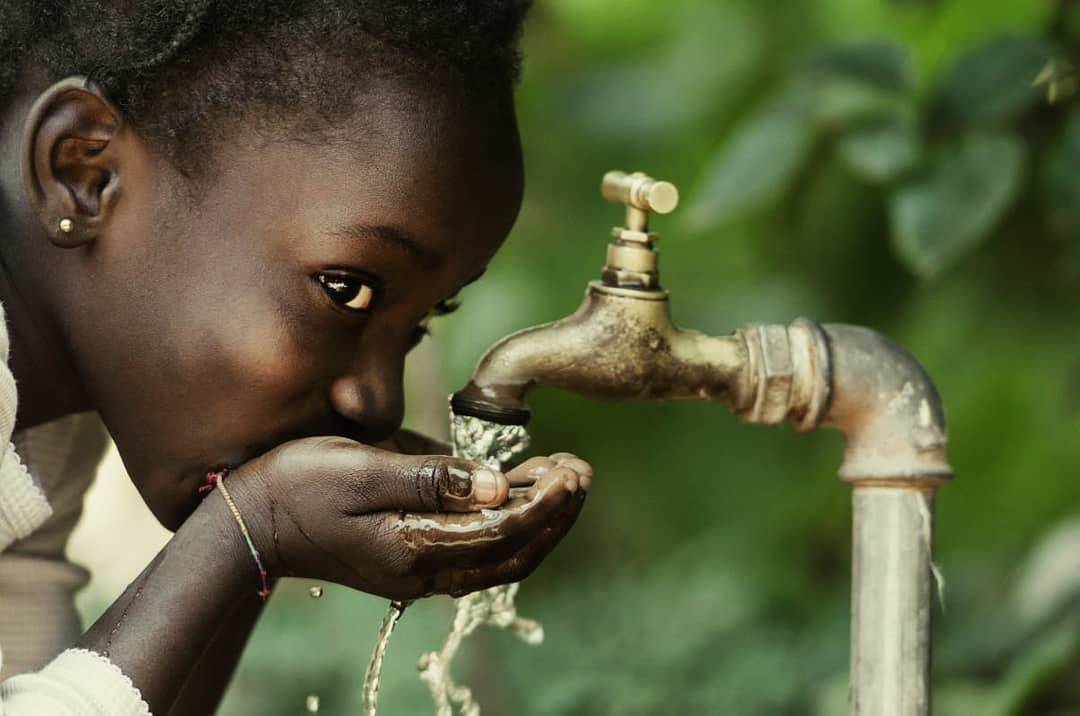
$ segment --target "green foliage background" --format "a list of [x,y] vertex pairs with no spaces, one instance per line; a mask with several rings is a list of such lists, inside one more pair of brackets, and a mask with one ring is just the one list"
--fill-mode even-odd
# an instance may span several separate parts
[[[1074,525],[1080,509],[1080,343],[1074,334],[1080,301],[1080,104],[1075,99],[1075,67],[1080,55],[1080,3],[1063,0],[669,0],[545,0],[529,22],[519,108],[527,161],[527,197],[517,228],[483,281],[465,292],[462,310],[435,327],[436,337],[412,360],[412,424],[439,430],[447,393],[462,384],[482,350],[509,331],[574,311],[588,280],[598,277],[609,227],[621,217],[598,196],[599,177],[608,169],[644,170],[680,185],[684,207],[653,224],[662,235],[662,275],[680,325],[722,333],[749,322],[787,322],[799,315],[871,326],[898,339],[923,361],[945,400],[957,479],[939,494],[937,556],[947,581],[946,608],[935,611],[935,709],[940,714],[1080,713],[1080,538]],[[717,405],[602,405],[540,389],[532,399],[536,451],[574,451],[593,461],[598,475],[585,513],[571,535],[521,590],[521,610],[546,624],[546,644],[529,648],[503,632],[485,632],[470,645],[458,673],[477,688],[487,714],[846,713],[849,492],[835,477],[842,447],[838,436],[742,426]],[[330,587],[318,602],[293,583],[280,592],[257,632],[223,712],[230,714],[298,714],[308,693],[321,696],[321,713],[358,713],[360,679],[384,605],[380,600]],[[426,691],[415,675],[416,657],[440,643],[450,619],[448,600],[429,600],[408,611],[387,657],[384,714],[430,713]]]

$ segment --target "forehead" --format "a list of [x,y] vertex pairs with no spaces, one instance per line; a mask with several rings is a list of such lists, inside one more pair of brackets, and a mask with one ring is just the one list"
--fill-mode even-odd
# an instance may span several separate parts
[[242,133],[223,151],[214,192],[223,202],[261,206],[292,223],[299,222],[310,230],[331,232],[356,223],[392,226],[437,246],[452,243],[455,251],[474,245],[485,262],[510,229],[520,206],[523,179],[520,144],[511,100],[470,100],[467,95],[433,91],[421,92],[396,88],[381,92],[364,92],[349,115],[328,127],[306,127],[302,122],[284,138],[262,135],[248,140]]

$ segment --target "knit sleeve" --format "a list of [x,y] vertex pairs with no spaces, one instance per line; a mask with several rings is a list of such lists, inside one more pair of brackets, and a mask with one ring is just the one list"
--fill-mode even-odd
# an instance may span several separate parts
[[0,551],[6,549],[11,543],[28,535],[40,526],[52,513],[44,492],[23,464],[11,442],[17,411],[17,391],[14,377],[8,365],[9,347],[9,338],[3,308],[0,304]]
[[[16,675],[0,684],[0,716],[150,716],[150,711],[138,690],[116,665],[103,656],[84,649],[70,649],[61,653],[39,671]],[[8,365],[9,339],[2,305],[0,305],[0,551],[4,551],[13,542],[24,538],[41,526],[52,513],[44,491],[24,465],[11,441],[14,429],[17,409],[16,383]]]
[[13,677],[0,684],[0,716],[35,716],[46,714],[53,716],[152,716],[139,691],[117,666],[101,655],[82,649],[70,649],[62,653],[39,672],[24,674]]

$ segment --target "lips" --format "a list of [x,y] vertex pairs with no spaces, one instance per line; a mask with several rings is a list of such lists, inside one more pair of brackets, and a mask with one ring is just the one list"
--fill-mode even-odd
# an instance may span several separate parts
[[204,498],[210,492],[214,489],[218,481],[223,479],[228,475],[232,468],[227,466],[218,469],[207,471],[204,483],[198,487],[198,494]]
[[251,445],[242,450],[232,453],[228,459],[209,465],[200,471],[196,489],[199,502],[214,489],[215,482],[215,476],[220,474],[222,478],[239,466],[254,458],[267,452],[288,439],[286,438],[281,441]]

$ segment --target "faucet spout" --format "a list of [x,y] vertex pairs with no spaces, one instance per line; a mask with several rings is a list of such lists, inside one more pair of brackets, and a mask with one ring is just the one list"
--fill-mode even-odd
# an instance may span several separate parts
[[667,291],[619,288],[592,281],[577,312],[561,320],[523,330],[499,341],[482,357],[467,385],[452,397],[454,412],[506,423],[525,423],[529,414],[523,398],[537,384],[567,390],[592,399],[628,401],[686,399],[720,400],[733,409],[745,401],[736,381],[747,358],[744,342],[735,335],[712,337],[678,328],[671,320]]

